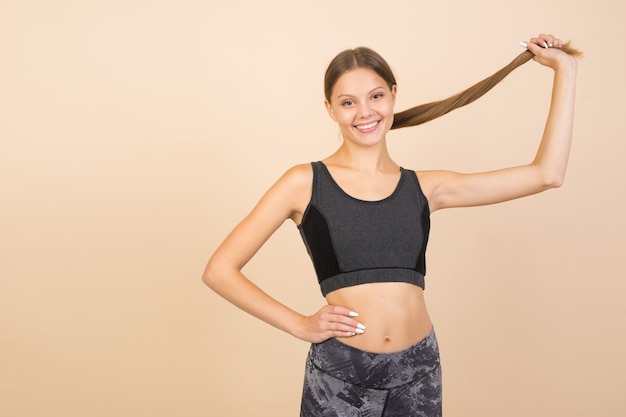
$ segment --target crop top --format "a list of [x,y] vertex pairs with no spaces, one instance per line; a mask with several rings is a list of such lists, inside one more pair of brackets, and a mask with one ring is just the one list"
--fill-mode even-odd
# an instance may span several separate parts
[[422,191],[416,173],[400,168],[401,174],[399,182],[391,195],[379,201],[368,201],[356,199],[342,190],[323,163],[319,161],[312,163],[313,171],[312,195],[298,228],[316,272],[323,296],[337,289],[361,284],[379,282],[406,282],[424,288],[425,264],[425,254],[430,228],[430,213],[427,200]]

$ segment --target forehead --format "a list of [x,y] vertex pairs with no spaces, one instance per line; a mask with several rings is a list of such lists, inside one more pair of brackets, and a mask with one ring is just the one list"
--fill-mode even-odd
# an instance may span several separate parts
[[386,88],[387,84],[377,73],[370,69],[366,68],[356,68],[356,69],[348,71],[339,77],[333,88],[333,96],[346,95],[357,95],[370,92],[373,89],[380,87]]

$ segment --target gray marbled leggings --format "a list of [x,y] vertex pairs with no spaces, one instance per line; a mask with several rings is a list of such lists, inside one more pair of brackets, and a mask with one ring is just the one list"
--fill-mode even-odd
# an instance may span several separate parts
[[344,344],[333,338],[319,344],[312,345],[307,358],[304,386],[301,407],[301,417],[428,417],[441,417],[441,371],[437,341],[433,330],[428,336],[416,344],[402,351],[387,354],[365,352]]

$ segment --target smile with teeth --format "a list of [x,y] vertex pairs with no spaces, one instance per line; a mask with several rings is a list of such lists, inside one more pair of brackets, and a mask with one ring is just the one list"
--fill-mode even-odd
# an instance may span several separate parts
[[370,129],[376,126],[379,122],[380,121],[375,121],[368,124],[360,125],[356,125],[355,127],[360,130],[365,130]]

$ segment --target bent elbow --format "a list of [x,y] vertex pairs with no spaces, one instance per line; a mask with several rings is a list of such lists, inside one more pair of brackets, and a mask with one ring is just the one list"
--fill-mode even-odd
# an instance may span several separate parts
[[212,257],[207,264],[201,278],[203,283],[204,283],[211,289],[219,294],[222,293],[232,279],[234,275],[238,270],[232,266],[229,262],[221,257]]
[[539,192],[554,188],[559,188],[564,184],[567,168],[567,163],[549,163],[539,160],[535,160],[531,165],[534,172],[533,176],[536,188]]
[[538,192],[545,191],[554,188],[558,188],[562,186],[564,182],[565,176],[565,170],[551,170],[538,168],[536,172],[535,181],[536,186]]
[[562,176],[557,178],[552,181],[551,188],[560,188],[564,183],[564,176]]
[[543,192],[551,189],[560,188],[563,184],[563,179],[558,177],[554,177],[556,178],[546,178],[541,181],[537,186],[537,188],[536,192]]
[[546,189],[559,188],[564,184],[565,177],[565,173],[558,173],[560,174],[555,174],[545,179],[545,185]]
[[219,273],[217,273],[214,263],[211,261],[209,261],[206,266],[201,278],[202,282],[210,288],[214,290],[217,285],[219,281]]

